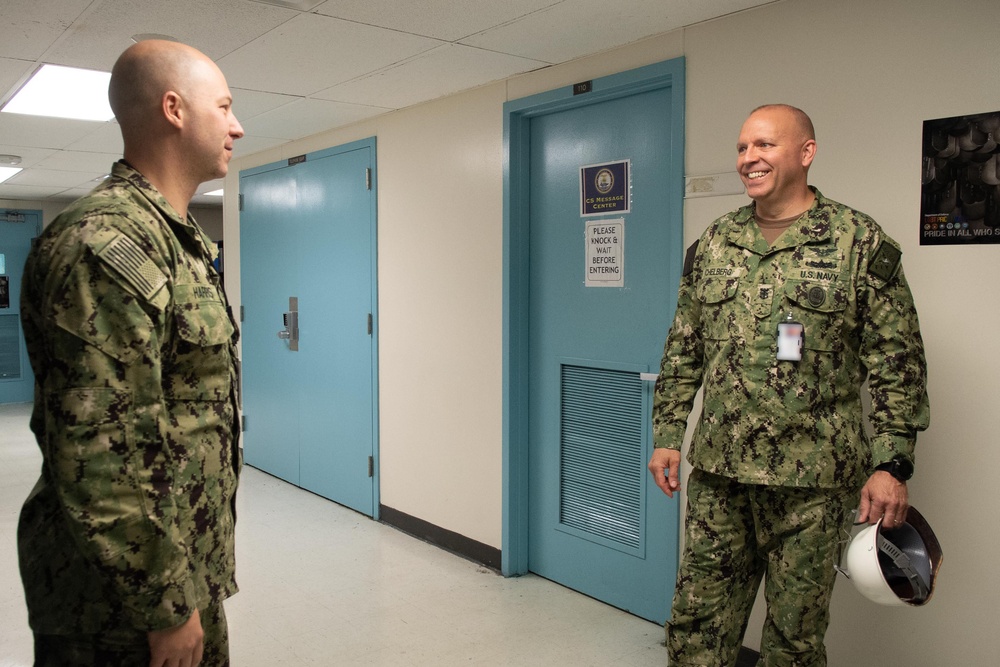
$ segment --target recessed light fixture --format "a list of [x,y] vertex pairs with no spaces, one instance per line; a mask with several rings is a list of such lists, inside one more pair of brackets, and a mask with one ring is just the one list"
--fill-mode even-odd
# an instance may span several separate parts
[[130,40],[136,43],[147,40],[162,40],[176,42],[180,41],[176,38],[168,35],[155,33],[142,33],[131,36]]
[[212,191],[203,193],[204,196],[220,197],[224,196],[224,189],[220,189]]
[[22,168],[14,167],[0,167],[0,183],[4,182],[18,173],[23,170]]
[[46,64],[42,66],[0,111],[10,113],[106,122],[114,118],[108,99],[108,86],[111,73]]

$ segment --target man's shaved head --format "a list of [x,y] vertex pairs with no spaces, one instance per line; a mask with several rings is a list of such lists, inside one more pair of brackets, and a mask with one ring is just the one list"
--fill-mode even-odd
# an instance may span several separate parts
[[767,104],[758,107],[751,112],[751,115],[759,111],[766,110],[782,110],[786,112],[793,118],[797,128],[803,139],[816,140],[814,127],[810,118],[805,112],[798,108],[787,104]]
[[185,94],[196,69],[207,64],[214,68],[214,63],[196,49],[180,43],[163,40],[144,40],[124,51],[114,66],[109,87],[109,102],[125,136],[148,124],[157,114],[164,94],[170,90]]
[[146,40],[134,44],[123,52],[113,67],[109,88],[109,100],[119,124],[124,142],[124,160],[147,178],[183,215],[199,184],[227,174],[235,140],[243,136],[244,131],[232,111],[232,94],[222,72],[210,58],[193,47],[167,40]]

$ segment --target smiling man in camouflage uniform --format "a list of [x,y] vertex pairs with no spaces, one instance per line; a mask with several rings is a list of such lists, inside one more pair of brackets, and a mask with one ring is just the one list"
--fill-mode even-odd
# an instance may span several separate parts
[[[753,202],[713,222],[686,254],[675,319],[667,340],[653,406],[654,452],[648,466],[657,484],[669,497],[679,490],[680,449],[696,392],[703,387],[703,408],[687,457],[693,468],[689,478],[685,544],[666,636],[671,666],[733,666],[762,576],[768,609],[761,641],[761,664],[769,666],[825,666],[824,634],[828,625],[839,529],[860,499],[860,520],[892,525],[905,519],[916,434],[928,426],[925,360],[916,311],[902,270],[900,247],[868,216],[829,199],[806,183],[816,146],[811,120],[800,110],[784,105],[769,105],[755,110],[744,124],[738,142],[737,169]],[[871,437],[864,433],[860,388],[867,378],[871,400]]]
[[226,175],[234,141],[244,133],[231,110],[231,95],[222,74],[211,60],[191,47],[164,41],[143,41],[124,52],[113,69],[109,96],[124,137],[125,155],[102,185],[67,209],[42,233],[25,266],[22,302],[25,336],[37,384],[31,426],[43,455],[42,475],[23,506],[18,531],[20,566],[35,643],[36,665],[68,667],[228,665],[227,630],[221,602],[237,591],[234,576],[234,500],[241,461],[238,447],[236,327],[213,263],[217,250],[187,211],[199,183]]

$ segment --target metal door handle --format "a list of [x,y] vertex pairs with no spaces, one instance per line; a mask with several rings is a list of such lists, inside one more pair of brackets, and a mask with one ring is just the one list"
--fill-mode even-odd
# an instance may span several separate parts
[[654,382],[658,379],[658,373],[650,373],[640,372],[639,375],[641,381]]
[[278,338],[289,341],[289,349],[292,351],[298,351],[299,332],[298,311],[298,301],[297,297],[289,297],[289,310],[283,314],[283,324],[284,328],[278,332]]

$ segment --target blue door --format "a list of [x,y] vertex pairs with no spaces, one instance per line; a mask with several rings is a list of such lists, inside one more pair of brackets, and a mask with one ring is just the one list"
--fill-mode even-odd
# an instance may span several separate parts
[[372,181],[374,146],[373,139],[240,173],[242,208],[240,218],[244,413],[246,420],[244,452],[247,463],[372,517],[377,509],[375,290],[375,195]]
[[0,210],[0,403],[29,402],[33,400],[34,379],[24,343],[20,320],[20,295],[24,265],[31,246],[31,242],[41,231],[41,211]]
[[[674,309],[682,259],[681,183],[681,139],[683,96],[675,77],[672,85],[625,85],[615,94],[613,81],[593,81],[593,92],[563,102],[524,121],[527,244],[526,329],[527,443],[527,569],[659,624],[666,620],[676,571],[678,544],[678,503],[668,501],[650,479],[645,466],[651,453],[651,411],[653,384]],[[624,75],[632,84],[643,77]],[[583,202],[597,205],[582,210]]]

